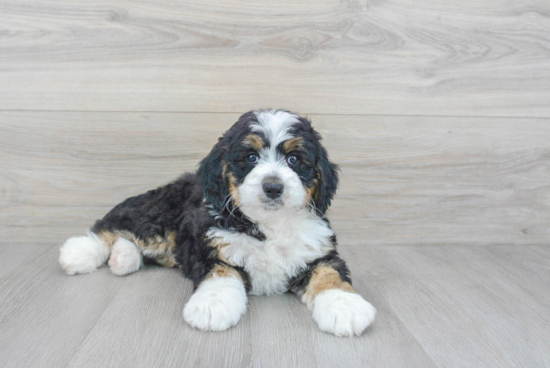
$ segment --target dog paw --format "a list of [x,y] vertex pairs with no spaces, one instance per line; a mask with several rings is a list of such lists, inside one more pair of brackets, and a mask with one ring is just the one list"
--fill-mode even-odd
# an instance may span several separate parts
[[73,237],[68,239],[62,246],[60,249],[59,263],[68,275],[72,275],[93,272],[105,262],[109,255],[109,248],[98,238],[92,233],[85,236]]
[[125,239],[119,238],[114,245],[108,263],[112,273],[121,276],[137,271],[141,267],[142,261],[142,257],[140,251],[135,245],[135,244]]
[[246,292],[241,281],[234,277],[212,277],[202,282],[185,307],[183,311],[183,318],[193,327],[206,331],[223,331],[237,324],[241,317],[246,311],[246,305],[247,301]]
[[339,336],[347,336],[360,335],[374,320],[376,313],[376,309],[359,295],[336,289],[323,292],[315,298],[313,310],[313,317],[321,330]]

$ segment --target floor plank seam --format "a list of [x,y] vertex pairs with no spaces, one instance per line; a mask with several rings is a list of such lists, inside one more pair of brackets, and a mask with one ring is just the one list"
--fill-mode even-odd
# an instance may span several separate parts
[[[35,262],[38,258],[42,257],[52,249],[59,246],[57,244],[53,245],[49,242],[44,244],[43,248],[45,248],[39,252],[34,254],[34,257],[30,261],[31,262]],[[3,284],[2,279],[10,275],[13,270],[20,266],[29,262],[27,258],[19,263],[10,267],[8,272],[0,278],[0,291]],[[21,242],[0,242],[0,247],[4,245],[8,246],[12,246],[24,244],[28,243],[23,241]],[[40,244],[39,242],[34,244]]]
[[[42,263],[42,267],[38,268],[33,268],[34,273],[32,275],[28,275],[28,279],[20,286],[18,290],[11,295],[10,294],[19,284],[14,285],[12,288],[2,293],[4,295],[0,301],[0,305],[4,306],[8,305],[11,300],[19,294],[29,282],[36,281],[35,275],[39,274],[39,273],[48,268],[51,267],[49,261],[55,257],[53,255],[45,261],[47,262]],[[0,315],[0,322],[4,318],[5,312]],[[2,278],[8,278],[12,275],[9,273]],[[9,297],[7,300],[4,297]],[[2,286],[0,285],[0,291]]]
[[115,297],[126,282],[126,280],[124,280],[105,304],[105,307],[101,309],[101,312],[97,314],[97,317],[93,321],[90,328],[84,335],[79,344],[73,349],[73,353],[68,357],[67,362],[65,366],[66,368],[70,366],[72,361],[76,356],[86,341],[88,337],[97,325],[97,324]]
[[[425,354],[430,360],[433,364],[434,368],[438,366],[434,358],[431,354],[427,352],[425,346],[418,340],[416,335],[412,333],[412,332],[409,328],[401,318],[390,302],[385,298],[383,293],[379,289],[375,283],[371,283],[372,287],[385,302],[386,308],[390,307],[389,308],[395,317],[400,323],[403,328],[407,331],[409,335],[418,345]],[[349,253],[355,257],[350,258],[350,263],[354,263],[356,267],[361,267],[353,261],[359,256],[353,252],[348,250]],[[378,247],[384,247],[383,245],[381,246],[375,246]],[[378,315],[376,319],[380,318]]]

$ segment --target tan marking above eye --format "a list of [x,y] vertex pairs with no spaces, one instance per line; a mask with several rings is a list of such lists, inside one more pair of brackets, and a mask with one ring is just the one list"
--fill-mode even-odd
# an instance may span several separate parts
[[297,137],[286,141],[283,145],[283,149],[285,153],[286,154],[287,154],[297,149],[303,148],[305,147],[305,143],[302,137]]
[[259,136],[255,134],[249,134],[243,139],[242,144],[243,146],[250,147],[257,151],[258,152],[264,148],[265,144],[264,140]]

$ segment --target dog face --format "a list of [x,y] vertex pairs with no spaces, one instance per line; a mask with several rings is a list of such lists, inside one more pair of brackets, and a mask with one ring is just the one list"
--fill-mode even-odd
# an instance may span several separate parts
[[290,212],[306,208],[321,217],[328,208],[336,190],[338,182],[337,166],[330,162],[326,151],[320,144],[321,137],[313,128],[307,119],[283,110],[271,110],[269,111],[252,111],[243,115],[219,140],[211,152],[201,163],[198,173],[201,179],[206,200],[220,213],[237,208],[252,220],[258,220],[276,213],[286,215]]

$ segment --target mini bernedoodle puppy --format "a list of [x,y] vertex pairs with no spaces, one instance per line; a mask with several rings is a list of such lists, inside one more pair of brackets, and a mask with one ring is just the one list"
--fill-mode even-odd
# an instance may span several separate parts
[[336,237],[325,215],[338,186],[338,167],[329,161],[326,150],[320,144],[320,136],[307,119],[283,110],[266,110],[247,112],[221,137],[195,173],[187,173],[171,183],[126,200],[112,209],[103,219],[97,221],[87,235],[68,239],[60,250],[60,263],[69,275],[92,272],[107,261],[113,274],[124,275],[140,270],[145,259],[166,267],[181,268],[185,276],[193,281],[195,291],[183,310],[183,318],[191,325],[202,330],[222,331],[236,325],[247,308],[247,294],[258,295],[280,294],[289,291],[296,293],[312,312],[313,318],[321,330],[340,336],[360,335],[375,318],[376,309],[353,290],[348,268],[336,251]]

